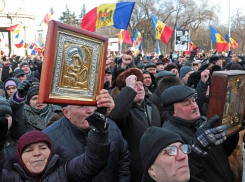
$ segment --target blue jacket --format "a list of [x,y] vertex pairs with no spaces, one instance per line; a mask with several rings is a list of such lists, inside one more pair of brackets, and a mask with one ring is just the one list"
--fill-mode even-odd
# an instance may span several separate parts
[[[108,118],[109,130],[109,134],[111,142],[110,154],[107,165],[102,172],[98,175],[91,181],[99,182],[103,181],[108,182],[125,182],[130,181],[130,161],[129,152],[127,148],[127,142],[123,138],[119,129],[115,123]],[[47,134],[48,134],[52,141],[54,146],[60,146],[71,149],[71,158],[78,156],[86,152],[88,143],[87,138],[87,133],[77,127],[70,122],[66,117],[62,117],[57,121],[44,130],[42,131]]]

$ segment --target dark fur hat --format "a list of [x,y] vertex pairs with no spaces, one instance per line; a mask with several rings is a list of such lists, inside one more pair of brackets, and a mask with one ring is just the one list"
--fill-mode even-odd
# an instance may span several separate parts
[[117,78],[116,82],[119,90],[121,91],[126,85],[126,81],[125,81],[127,77],[131,75],[135,75],[137,77],[137,81],[141,81],[143,84],[143,80],[144,80],[142,71],[137,68],[132,68],[130,69],[129,69],[121,73]]

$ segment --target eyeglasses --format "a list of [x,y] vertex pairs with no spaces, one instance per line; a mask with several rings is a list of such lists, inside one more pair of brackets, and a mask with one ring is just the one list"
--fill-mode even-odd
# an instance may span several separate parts
[[178,147],[176,146],[169,146],[162,150],[162,151],[166,151],[166,153],[170,156],[174,156],[178,154],[178,149],[179,149],[185,154],[189,154],[191,152],[191,148],[190,145],[186,144],[183,144]]

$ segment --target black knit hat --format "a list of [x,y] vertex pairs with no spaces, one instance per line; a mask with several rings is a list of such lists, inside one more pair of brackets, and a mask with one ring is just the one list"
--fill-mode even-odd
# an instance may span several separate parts
[[29,104],[30,100],[34,95],[38,95],[39,91],[39,86],[34,86],[30,88],[27,93],[27,104]]
[[147,129],[143,135],[140,142],[140,153],[142,164],[143,169],[145,172],[148,171],[149,167],[153,164],[159,152],[163,149],[169,145],[173,143],[178,142],[184,143],[184,142],[181,137],[177,134],[163,128],[152,126]]
[[5,116],[3,115],[8,114],[12,116],[12,110],[9,103],[5,98],[1,97],[0,98],[0,116]]
[[29,66],[29,63],[25,61],[24,61],[20,63],[19,66],[20,70],[22,67],[22,66],[27,65]]

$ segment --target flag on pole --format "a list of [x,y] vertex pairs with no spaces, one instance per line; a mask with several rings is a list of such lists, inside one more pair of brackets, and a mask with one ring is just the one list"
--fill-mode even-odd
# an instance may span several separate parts
[[179,29],[180,29],[179,24],[177,22],[176,28]]
[[23,39],[19,44],[15,44],[15,45],[17,48],[21,48],[23,46],[24,42]]
[[153,14],[152,16],[152,22],[154,34],[155,38],[161,40],[166,44],[167,44],[173,33],[173,30],[169,27],[160,21],[158,20],[157,19]]
[[221,52],[225,50],[229,50],[229,48],[228,44],[224,38],[218,33],[216,29],[210,25],[211,35],[211,39],[213,43],[216,43],[216,48],[218,52]]
[[141,52],[140,52],[142,55],[142,57],[145,55],[143,50],[143,46],[141,44]]
[[93,32],[103,26],[114,26],[115,28],[127,30],[128,25],[132,12],[135,2],[121,2],[123,3],[118,3],[102,4],[88,12],[83,18],[81,24],[81,28]]
[[129,44],[132,46],[133,44],[132,45],[132,40],[129,34],[128,30],[126,30],[120,29],[119,32],[120,30],[119,35],[120,44],[121,42]]
[[229,48],[230,46],[233,50],[234,49],[238,47],[238,43],[233,39],[230,37],[228,37],[230,36],[226,34],[226,38],[225,38],[228,44],[229,44]]
[[50,22],[51,16],[52,16],[54,12],[52,6],[50,10],[48,13],[47,13],[42,21],[39,26],[45,25],[48,26],[49,20]]
[[24,48],[28,48],[29,46],[29,44],[25,43],[24,46]]
[[138,30],[139,29],[136,29],[134,38],[133,47],[135,47],[140,43],[142,39],[141,34]]
[[5,30],[12,31],[13,31],[13,32],[15,36],[15,38],[18,38],[19,37],[19,33],[24,27],[22,23],[20,21],[20,24],[17,24],[10,27]]
[[161,54],[160,51],[159,40],[156,40],[157,45],[156,49],[155,56],[159,56]]
[[29,48],[29,49],[33,49],[34,45],[34,43],[32,43]]

